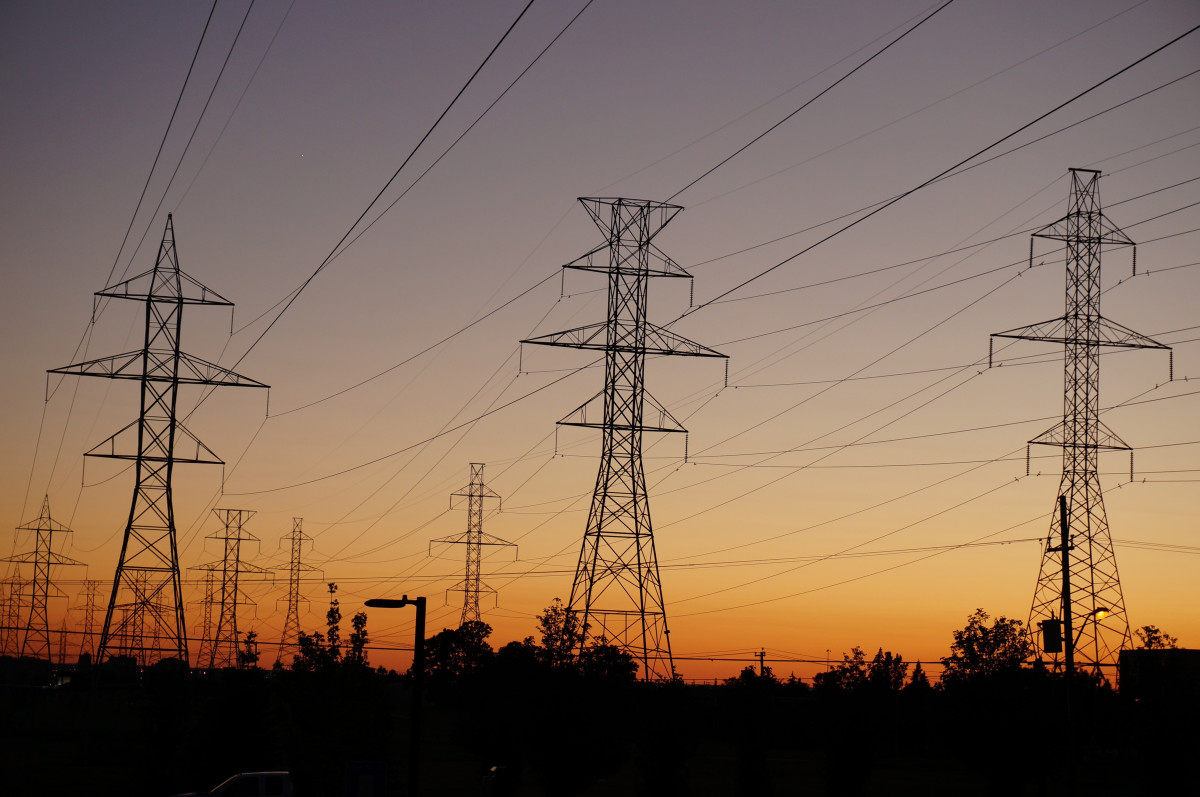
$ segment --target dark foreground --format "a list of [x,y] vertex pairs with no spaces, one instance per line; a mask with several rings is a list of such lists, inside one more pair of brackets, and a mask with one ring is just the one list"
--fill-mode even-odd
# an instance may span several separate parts
[[[500,674],[467,682],[431,683],[423,711],[422,794],[477,797],[490,766],[505,767],[489,793],[497,795],[1059,795],[1147,795],[1196,792],[1197,708],[1192,699],[1132,699],[1105,688],[1079,684],[1069,708],[1061,679],[1041,675],[943,690],[925,687],[891,691],[822,690],[764,679],[745,679],[722,686],[645,685],[542,673],[537,679]],[[211,787],[238,770],[291,770],[299,796],[373,794],[370,780],[353,776],[383,764],[388,795],[406,795],[410,686],[405,677],[368,670],[316,673],[254,670],[199,673],[166,666],[138,672],[92,671],[63,686],[47,686],[27,667],[7,659],[2,675],[0,757],[4,794],[72,794],[156,797]]]

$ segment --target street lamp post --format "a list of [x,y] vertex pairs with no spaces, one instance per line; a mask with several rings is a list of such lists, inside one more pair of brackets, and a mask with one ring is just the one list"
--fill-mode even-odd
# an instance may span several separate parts
[[409,790],[410,797],[416,797],[418,793],[419,779],[419,764],[421,729],[421,695],[424,672],[424,643],[426,608],[426,597],[417,597],[411,600],[405,595],[400,599],[372,599],[365,601],[365,606],[373,608],[399,608],[412,605],[416,606],[416,626],[414,646],[412,697],[410,720]]

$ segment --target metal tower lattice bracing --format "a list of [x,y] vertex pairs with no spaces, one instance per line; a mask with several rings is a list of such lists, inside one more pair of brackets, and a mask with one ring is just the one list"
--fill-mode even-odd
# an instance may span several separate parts
[[[1101,316],[1101,248],[1135,244],[1102,214],[1098,188],[1100,172],[1072,168],[1068,215],[1034,233],[1034,237],[1065,242],[1066,298],[1064,315],[1044,322],[999,333],[995,337],[1062,343],[1065,351],[1063,421],[1029,442],[1063,448],[1063,472],[1028,621],[1031,632],[1045,621],[1061,620],[1069,653],[1078,653],[1093,669],[1116,663],[1119,651],[1130,643],[1130,629],[1102,493],[1098,468],[1100,451],[1130,450],[1128,446],[1100,420],[1099,377],[1101,347],[1168,349],[1162,344]],[[1041,635],[1032,634],[1039,655],[1045,655]],[[1055,666],[1060,665],[1058,653],[1053,656]],[[1063,535],[1064,516],[1069,529]]]
[[72,532],[69,528],[53,520],[50,513],[49,498],[45,496],[39,517],[16,528],[20,530],[33,532],[35,536],[35,547],[33,551],[13,556],[4,561],[31,564],[33,568],[33,578],[27,585],[29,590],[27,604],[20,607],[26,610],[21,618],[18,655],[52,661],[52,653],[48,615],[48,604],[51,594],[61,594],[52,585],[50,574],[52,566],[77,565],[83,564],[53,551],[54,535]]
[[83,599],[83,625],[79,655],[81,659],[85,654],[90,658],[94,658],[95,652],[95,619],[98,595],[100,587],[100,582],[95,580],[85,580],[79,596]]
[[466,546],[465,578],[447,591],[462,591],[464,596],[460,624],[481,620],[480,596],[484,591],[493,595],[495,591],[483,584],[481,578],[483,546],[509,546],[513,544],[483,532],[485,502],[491,500],[499,502],[500,497],[485,485],[483,477],[484,463],[470,463],[470,484],[451,495],[451,508],[455,508],[455,499],[465,499],[467,510],[467,528],[464,533],[435,540],[430,543],[461,544]]
[[236,667],[238,663],[239,632],[238,627],[238,606],[252,603],[241,590],[239,584],[243,573],[266,574],[272,571],[242,561],[242,543],[259,541],[244,528],[250,518],[256,513],[252,510],[219,508],[212,511],[221,521],[224,529],[208,537],[222,542],[224,551],[223,559],[213,567],[215,593],[219,574],[219,612],[212,631],[210,656],[207,661],[201,659],[198,664],[212,668]]
[[685,432],[682,426],[644,390],[646,355],[725,356],[647,321],[648,284],[652,277],[691,278],[688,273],[659,250],[652,240],[682,208],[661,202],[620,198],[580,198],[580,202],[603,234],[606,242],[564,267],[607,274],[607,317],[604,322],[531,339],[524,342],[605,352],[605,383],[602,391],[559,423],[602,429],[601,459],[568,607],[579,614],[584,632],[582,646],[601,639],[631,654],[639,665],[643,680],[666,680],[674,677],[667,619],[655,547],[642,459],[643,432]]
[[140,383],[140,417],[91,450],[86,455],[134,461],[136,481],[96,657],[101,662],[120,649],[143,665],[171,656],[187,662],[188,652],[172,493],[173,469],[179,463],[224,464],[176,417],[179,388],[184,385],[262,387],[267,386],[180,350],[181,321],[185,305],[232,306],[232,303],[180,270],[170,214],[153,269],[97,292],[99,299],[124,299],[140,302],[146,307],[143,346],[134,351],[54,369],[50,373],[132,380]]
[[275,664],[281,664],[294,658],[297,652],[300,629],[299,616],[299,606],[301,602],[307,602],[307,598],[302,597],[300,593],[301,572],[315,570],[315,568],[302,564],[302,549],[305,542],[311,542],[311,538],[302,531],[303,518],[293,518],[292,532],[281,540],[288,542],[291,554],[290,558],[286,617]]

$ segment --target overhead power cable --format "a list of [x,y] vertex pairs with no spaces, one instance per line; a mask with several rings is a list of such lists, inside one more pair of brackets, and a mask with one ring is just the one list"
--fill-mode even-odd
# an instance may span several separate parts
[[947,0],[945,2],[865,60],[760,134],[668,197],[666,201],[671,202],[682,193],[730,161],[795,116],[817,100],[860,70],[917,29],[934,16],[951,4],[955,0]]
[[380,190],[307,279],[293,291],[282,308],[231,367],[236,368],[263,339],[313,280],[324,270],[333,259],[342,245],[346,242],[407,165],[453,107],[496,52],[532,5],[535,0],[529,0],[515,20],[511,24],[475,70]]
[[1145,55],[1026,123],[981,149],[912,188],[890,199],[872,210],[772,266],[726,290],[711,299],[691,307],[676,320],[681,319],[739,290],[836,237],[953,172],[973,160],[1110,82],[1199,30],[1200,25],[1196,25]]

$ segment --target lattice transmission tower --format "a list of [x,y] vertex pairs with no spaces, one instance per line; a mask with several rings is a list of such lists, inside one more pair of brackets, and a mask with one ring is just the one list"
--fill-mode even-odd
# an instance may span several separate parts
[[674,674],[664,600],[656,555],[642,459],[643,432],[686,432],[670,413],[645,391],[645,360],[647,355],[726,356],[647,321],[648,285],[651,277],[691,278],[688,273],[659,250],[652,240],[682,207],[661,202],[620,198],[580,198],[581,203],[605,238],[605,242],[563,268],[604,273],[608,279],[606,321],[521,342],[605,352],[605,383],[601,392],[558,423],[602,429],[601,461],[567,609],[579,613],[585,632],[581,646],[600,638],[630,653],[640,665],[644,680],[672,679]]
[[[211,591],[205,606],[211,633],[206,635],[209,642],[202,651],[208,654],[207,660],[202,656],[198,657],[198,665],[211,668],[238,667],[238,648],[240,640],[238,628],[238,606],[254,605],[240,587],[243,574],[269,575],[270,570],[242,561],[242,544],[246,542],[258,542],[258,538],[248,532],[245,525],[256,512],[252,510],[219,508],[212,511],[221,520],[223,529],[207,537],[222,542],[224,554],[221,560],[201,567],[211,574]],[[212,622],[211,608],[218,607],[216,622]]]
[[90,658],[94,658],[95,650],[95,620],[100,582],[95,580],[85,580],[80,593],[83,603],[82,609],[83,615],[83,625],[79,655],[81,659],[85,654]]
[[212,618],[212,610],[214,605],[218,605],[218,600],[216,585],[216,573],[221,567],[221,562],[209,562],[190,569],[203,571],[203,597],[198,601],[201,611],[201,618],[199,632],[197,636],[198,646],[194,659],[199,666],[206,666],[212,660],[214,633]]
[[[55,369],[49,372],[140,381],[140,417],[85,454],[135,461],[135,487],[97,653],[98,662],[107,658],[117,638],[128,641],[126,652],[144,664],[174,656],[187,663],[188,651],[172,495],[173,465],[184,463],[224,464],[219,458],[182,424],[176,413],[179,388],[184,385],[260,387],[268,386],[181,351],[180,338],[183,308],[188,305],[232,307],[232,303],[180,270],[170,214],[153,269],[96,293],[96,297],[126,299],[145,303],[144,346],[134,351]],[[139,594],[139,582],[144,580],[144,594]]]
[[290,561],[288,569],[288,577],[287,612],[275,663],[281,666],[287,657],[294,657],[298,651],[298,642],[300,630],[299,607],[301,602],[307,603],[308,599],[300,594],[301,573],[317,569],[302,563],[302,550],[305,543],[313,539],[302,531],[303,518],[293,518],[292,531],[280,540],[288,543],[290,550]]
[[22,597],[24,593],[24,582],[18,569],[0,583],[3,593],[3,602],[0,608],[0,655],[13,656],[19,655],[21,642],[19,631],[21,619]]
[[54,535],[71,533],[71,529],[51,518],[48,496],[45,496],[39,516],[35,519],[17,527],[18,530],[31,531],[35,536],[35,547],[33,551],[15,555],[5,560],[9,562],[31,564],[33,568],[33,578],[28,584],[28,595],[27,610],[20,622],[18,655],[52,661],[51,635],[48,618],[48,603],[51,595],[62,596],[61,592],[53,586],[50,575],[51,568],[57,566],[78,565],[82,563],[53,551]]
[[455,508],[455,499],[465,499],[467,511],[467,528],[464,533],[433,540],[430,544],[462,544],[466,546],[465,578],[447,591],[460,591],[464,594],[460,626],[468,621],[481,621],[480,600],[481,593],[496,594],[494,590],[481,582],[482,551],[484,546],[513,546],[513,544],[483,532],[483,521],[485,502],[491,500],[500,501],[500,496],[485,485],[483,475],[485,463],[470,463],[470,481],[468,485],[451,495],[451,508]]
[[[1098,473],[1099,452],[1131,450],[1129,446],[1099,419],[1100,347],[1170,349],[1162,344],[1101,316],[1101,248],[1108,246],[1134,246],[1134,242],[1102,213],[1098,187],[1100,172],[1071,168],[1068,215],[1034,233],[1032,237],[1061,241],[1065,244],[1066,276],[1065,314],[1047,321],[999,333],[991,337],[1063,343],[1065,364],[1063,420],[1028,443],[1063,448],[1063,471],[1029,617],[1029,630],[1046,621],[1060,621],[1068,651],[1081,653],[1096,672],[1101,665],[1115,664],[1120,649],[1130,643],[1130,630]],[[1032,634],[1039,656],[1052,652],[1055,668],[1060,664],[1058,651],[1048,651],[1040,634]]]

